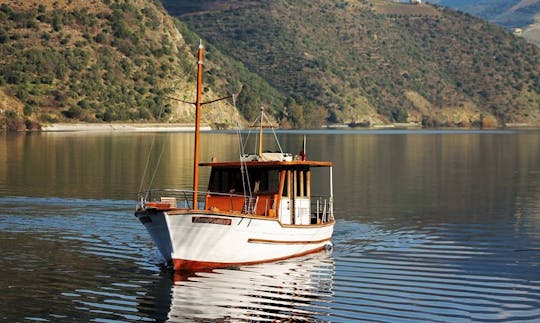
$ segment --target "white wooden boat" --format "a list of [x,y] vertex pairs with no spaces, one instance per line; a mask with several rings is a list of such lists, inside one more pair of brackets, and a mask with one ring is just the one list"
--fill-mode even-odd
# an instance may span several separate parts
[[[199,162],[199,135],[202,83],[203,47],[199,46],[198,66],[195,139],[193,188],[188,190],[172,189],[149,190],[139,193],[137,209],[135,215],[145,226],[164,258],[172,263],[175,270],[198,270],[270,262],[303,255],[330,248],[334,224],[332,178],[332,162],[306,160],[304,153],[297,156],[283,152],[265,153],[262,149],[262,117],[259,135],[259,150],[257,154],[239,156],[239,160],[227,162]],[[324,168],[328,170],[326,196],[313,197],[311,193],[312,168]],[[198,192],[199,167],[211,167],[210,176],[207,190]]]

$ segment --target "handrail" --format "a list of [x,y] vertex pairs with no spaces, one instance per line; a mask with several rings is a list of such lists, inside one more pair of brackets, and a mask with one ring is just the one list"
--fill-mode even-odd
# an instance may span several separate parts
[[[137,210],[141,210],[150,207],[161,207],[165,209],[193,209],[193,190],[175,189],[152,189],[143,191],[137,193]],[[256,209],[256,204],[253,204],[253,196],[239,194],[205,191],[199,191],[197,201],[198,205],[197,209],[204,209],[209,206],[207,204],[207,196],[217,197],[218,196],[230,198],[230,210],[243,211],[245,206],[245,213],[250,214],[254,213]],[[326,223],[334,220],[333,211],[333,200],[331,196],[325,195],[319,196],[311,196],[310,210],[312,221],[319,223]],[[265,200],[265,213],[274,202],[274,200]],[[238,204],[235,199],[239,199],[245,203],[244,206]],[[236,203],[236,208],[232,207]]]
[[[185,209],[193,209],[193,198],[195,191],[191,190],[175,189],[152,189],[143,191],[137,193],[137,209],[143,209],[147,203],[160,203],[165,198],[176,198],[176,208]],[[250,196],[226,193],[203,191],[197,191],[198,198],[197,199],[197,206],[203,208],[206,197],[207,194],[230,197],[234,197],[246,199]]]

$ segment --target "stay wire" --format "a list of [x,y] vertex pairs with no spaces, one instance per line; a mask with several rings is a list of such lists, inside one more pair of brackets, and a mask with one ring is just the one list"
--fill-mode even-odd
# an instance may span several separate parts
[[271,129],[280,152],[281,153],[283,154],[283,150],[277,137],[277,135],[273,126],[271,122],[266,115],[266,114],[263,113],[264,118],[267,123],[271,126]]
[[[146,177],[146,173],[147,173],[151,158],[154,145],[156,139],[156,135],[154,132],[154,134],[149,151],[148,156],[144,170],[141,180],[139,188],[139,192],[142,192],[142,190]],[[155,169],[154,174],[148,186],[149,187],[151,187],[156,172],[159,166],[159,162],[164,149],[162,145],[162,150]],[[157,120],[160,121],[163,110],[163,105],[161,105],[161,107]]]
[[[245,155],[245,144],[242,139],[241,132],[241,127],[240,118],[238,114],[236,119],[237,125],[237,133],[239,145],[240,155],[240,159],[241,163],[240,163],[242,183],[243,187],[243,193],[246,197],[246,195],[252,196],[252,194],[249,180],[249,176],[245,162],[242,157]],[[235,96],[233,94],[233,105],[235,109],[237,109],[236,104]],[[246,186],[248,187],[246,191]],[[247,181],[247,185],[246,184]]]
[[159,167],[160,163],[164,150],[164,144],[162,144],[162,148],[158,158],[156,166],[151,179],[150,182],[149,186],[151,187],[155,178],[157,171]]

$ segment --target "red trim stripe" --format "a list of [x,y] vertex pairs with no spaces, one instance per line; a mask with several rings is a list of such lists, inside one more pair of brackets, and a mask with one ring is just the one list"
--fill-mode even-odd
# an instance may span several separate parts
[[249,240],[248,238],[248,243],[253,243],[274,244],[315,244],[322,243],[328,241],[330,241],[330,238],[320,240],[312,241],[314,240],[306,241],[296,241],[292,240],[288,241],[280,240],[272,240],[262,239],[250,238]]
[[212,269],[242,266],[272,262],[298,257],[317,252],[321,251],[326,247],[322,246],[317,248],[300,253],[278,258],[248,262],[225,263],[219,262],[211,262],[190,260],[180,259],[173,259],[173,266],[174,270],[181,271],[202,271]]

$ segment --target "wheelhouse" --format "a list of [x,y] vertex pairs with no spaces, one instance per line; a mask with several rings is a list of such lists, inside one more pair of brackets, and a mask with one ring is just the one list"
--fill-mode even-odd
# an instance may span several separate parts
[[224,212],[248,214],[255,216],[278,218],[283,225],[305,225],[325,223],[333,220],[332,197],[332,186],[331,182],[326,196],[312,196],[312,167],[328,167],[331,180],[332,163],[327,162],[305,161],[250,161],[243,162],[204,163],[200,166],[211,166],[211,171],[205,201],[205,209],[215,212]]

